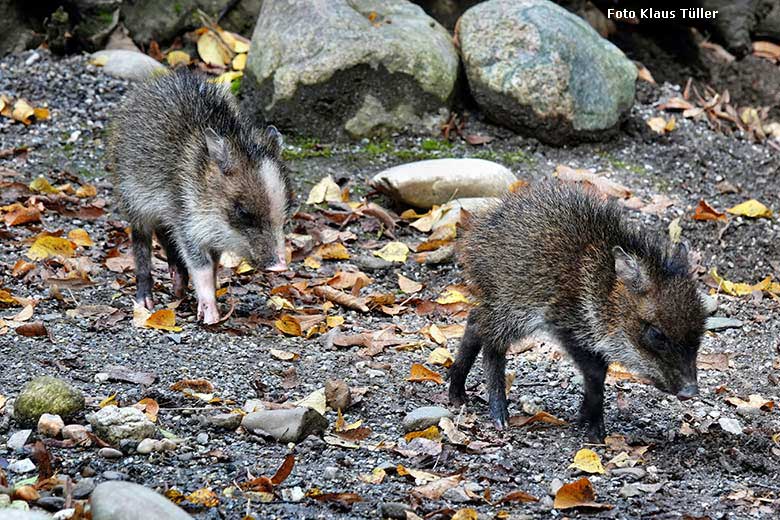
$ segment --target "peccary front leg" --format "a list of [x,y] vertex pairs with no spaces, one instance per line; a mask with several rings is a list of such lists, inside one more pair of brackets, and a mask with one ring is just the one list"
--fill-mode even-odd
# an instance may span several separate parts
[[506,361],[506,353],[508,346],[505,342],[490,341],[485,344],[483,350],[483,360],[488,392],[490,415],[497,429],[504,429],[508,424],[508,405],[506,393],[505,375]]
[[189,273],[185,263],[179,252],[178,247],[172,234],[169,229],[160,228],[156,230],[157,237],[162,246],[165,251],[169,268],[169,272],[173,283],[173,293],[176,299],[182,299],[186,294],[189,281]]
[[464,334],[454,362],[449,370],[449,400],[452,405],[460,406],[466,403],[467,399],[465,388],[465,384],[467,376],[473,365],[482,347],[482,339],[478,330],[478,326],[476,322],[476,315],[477,309],[470,311]]
[[135,263],[136,285],[136,296],[135,300],[137,304],[145,306],[147,309],[152,310],[154,306],[152,291],[153,282],[151,273],[152,233],[146,230],[134,227],[132,230],[132,237],[133,251]]
[[584,395],[580,411],[579,422],[586,428],[588,440],[595,443],[601,443],[606,435],[604,420],[604,386],[608,365],[607,361],[600,355],[583,348],[582,343],[569,336],[563,340],[565,348],[582,373],[584,380]]
[[198,301],[198,319],[202,319],[204,324],[213,324],[219,321],[220,317],[217,305],[215,293],[215,286],[214,269],[212,263],[207,265],[194,269],[192,273],[192,277]]

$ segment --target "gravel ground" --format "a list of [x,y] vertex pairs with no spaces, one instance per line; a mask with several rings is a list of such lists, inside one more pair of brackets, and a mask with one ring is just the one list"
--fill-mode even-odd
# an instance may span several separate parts
[[[488,422],[479,366],[470,377],[472,404],[461,418],[466,436],[479,443],[468,449],[444,442],[440,454],[406,456],[393,449],[403,435],[402,418],[419,405],[446,404],[446,385],[406,382],[411,363],[424,363],[434,345],[417,332],[428,324],[464,324],[463,314],[408,312],[395,317],[337,309],[345,333],[373,332],[392,324],[422,347],[408,350],[387,349],[372,358],[359,356],[359,347],[334,347],[322,338],[285,337],[267,324],[277,314],[266,306],[267,288],[289,283],[284,277],[221,274],[239,301],[231,320],[222,329],[208,330],[185,318],[180,333],[134,328],[130,322],[133,275],[105,269],[106,251],[117,246],[124,250],[121,216],[115,215],[103,161],[107,119],[128,84],[105,76],[79,56],[56,60],[44,53],[32,64],[30,52],[0,59],[0,93],[50,107],[51,119],[25,126],[0,117],[0,149],[29,145],[29,153],[0,160],[0,166],[20,173],[4,179],[27,183],[40,174],[60,183],[72,177],[98,186],[97,206],[105,202],[106,214],[92,220],[45,211],[42,224],[5,228],[0,248],[0,285],[15,295],[39,299],[33,318],[45,322],[49,338],[26,338],[9,331],[0,337],[0,395],[15,398],[22,383],[37,375],[53,375],[74,383],[88,398],[88,412],[111,393],[127,405],[149,396],[160,402],[159,425],[184,441],[175,452],[110,460],[97,457],[97,448],[50,448],[58,471],[75,479],[94,471],[99,479],[123,477],[161,491],[174,488],[186,494],[210,486],[221,498],[214,508],[181,504],[197,518],[375,518],[383,502],[411,503],[420,516],[439,510],[472,507],[489,519],[503,509],[515,517],[561,517],[571,513],[553,510],[549,487],[556,478],[568,483],[579,477],[568,467],[585,438],[574,426],[516,427],[497,433]],[[705,335],[702,353],[728,353],[729,365],[700,371],[701,398],[685,403],[631,380],[614,380],[607,390],[607,426],[610,433],[622,435],[634,452],[646,448],[635,470],[589,476],[601,501],[615,506],[591,516],[601,518],[769,518],[780,513],[780,449],[771,437],[780,431],[776,410],[737,411],[725,398],[755,394],[777,402],[780,371],[780,304],[767,294],[735,298],[720,294],[718,315],[742,319],[744,326]],[[328,174],[348,182],[354,198],[369,191],[364,181],[377,170],[404,162],[397,151],[410,150],[417,155],[490,157],[511,167],[521,180],[548,177],[558,163],[604,171],[646,201],[663,194],[675,202],[659,214],[630,210],[629,219],[661,234],[679,216],[683,235],[701,255],[701,276],[712,267],[729,280],[755,283],[769,275],[780,280],[779,226],[776,219],[731,218],[728,226],[689,218],[701,197],[721,210],[753,197],[780,211],[780,158],[771,148],[713,132],[702,122],[682,120],[670,135],[652,134],[644,121],[659,112],[652,105],[674,89],[645,87],[620,136],[608,143],[554,149],[471,118],[467,131],[497,138],[480,149],[461,143],[439,151],[423,150],[420,140],[395,136],[388,147],[364,143],[316,149],[301,141],[289,149],[298,197],[302,202],[313,183]],[[208,429],[199,418],[216,408],[233,409],[252,397],[280,403],[301,399],[335,377],[367,390],[362,402],[344,412],[347,422],[360,420],[373,431],[357,448],[339,447],[314,436],[292,447],[242,433]],[[510,394],[510,414],[527,415],[540,409],[572,422],[580,401],[580,377],[551,344],[541,341],[508,361],[517,377]],[[52,290],[37,270],[19,280],[10,271],[37,232],[84,227],[97,244],[86,253],[94,264],[90,285]],[[541,499],[537,502],[493,505],[482,499],[460,504],[454,493],[441,500],[412,500],[413,480],[390,471],[381,484],[364,483],[358,476],[399,464],[444,475],[460,472],[478,495],[489,489],[494,500],[518,489]],[[457,265],[421,266],[411,260],[402,266],[371,272],[371,292],[397,292],[397,272],[424,283],[421,299],[434,300],[447,285],[462,283]],[[266,505],[238,491],[228,498],[222,491],[251,475],[271,475],[292,450],[297,461],[291,475],[281,486],[281,497]],[[211,380],[224,404],[205,405],[168,388],[185,377]],[[101,320],[67,317],[66,310],[101,303],[126,310],[127,318],[112,326]],[[288,493],[297,486],[304,491],[353,492],[364,499],[350,507],[306,498],[294,503]],[[113,365],[158,376],[150,387],[95,378]],[[346,226],[359,237],[347,247],[355,255],[379,238],[370,218]],[[0,416],[0,460],[14,458],[2,444],[17,427],[6,413]],[[170,302],[170,283],[160,260],[155,271],[159,299]],[[659,490],[628,497],[624,486],[633,482],[662,485]],[[426,238],[412,228],[402,227],[397,237],[410,245]],[[718,418],[735,418],[744,430],[738,435],[720,429]],[[301,354],[296,362],[281,361],[269,354],[272,347]],[[314,274],[320,278],[347,267],[349,262],[329,262]],[[604,445],[592,447],[606,464],[617,452]],[[721,193],[717,187],[724,179],[740,189],[739,193]],[[0,317],[13,316],[19,309],[0,310]],[[181,316],[189,314],[190,301],[184,301]],[[459,340],[450,338],[448,348],[454,352]],[[326,416],[333,425],[337,413],[328,410]],[[379,204],[400,211],[380,197]]]

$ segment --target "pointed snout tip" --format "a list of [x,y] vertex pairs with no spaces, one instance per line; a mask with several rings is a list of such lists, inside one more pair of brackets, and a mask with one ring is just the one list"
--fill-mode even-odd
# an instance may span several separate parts
[[286,262],[281,261],[277,261],[277,262],[265,268],[266,271],[275,272],[283,272],[288,270],[288,266]]
[[690,400],[699,394],[699,389],[696,383],[687,385],[680,390],[676,395],[679,400],[682,401]]

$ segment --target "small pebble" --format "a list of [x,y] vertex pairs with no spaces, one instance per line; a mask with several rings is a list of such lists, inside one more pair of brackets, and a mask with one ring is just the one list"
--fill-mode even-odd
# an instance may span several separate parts
[[100,475],[106,480],[119,480],[123,481],[127,479],[127,474],[117,471],[113,471],[109,470],[104,472]]
[[208,434],[204,432],[197,435],[196,440],[196,442],[200,445],[204,445],[208,444],[209,439],[209,435]]

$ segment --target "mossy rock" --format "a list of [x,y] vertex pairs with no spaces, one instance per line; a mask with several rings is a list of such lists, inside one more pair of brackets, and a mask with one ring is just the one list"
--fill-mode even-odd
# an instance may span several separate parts
[[34,379],[25,384],[15,402],[14,407],[14,418],[22,426],[31,427],[36,425],[38,420],[42,414],[46,413],[59,415],[64,419],[70,418],[85,408],[85,399],[82,392],[63,380],[48,376],[42,376]]

